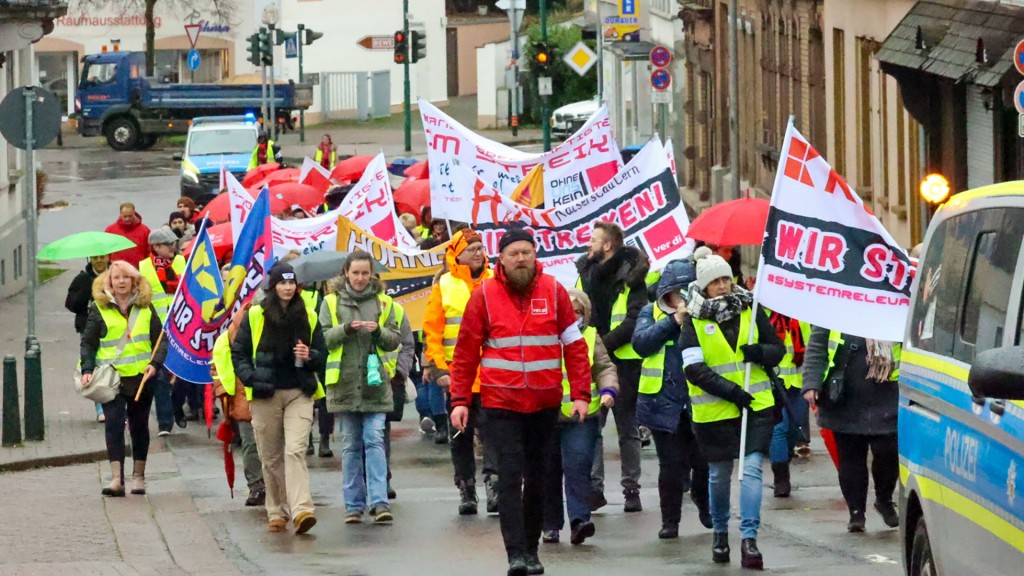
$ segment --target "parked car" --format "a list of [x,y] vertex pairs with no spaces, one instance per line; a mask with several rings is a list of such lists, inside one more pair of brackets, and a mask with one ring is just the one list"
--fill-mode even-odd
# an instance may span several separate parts
[[555,137],[564,139],[572,134],[585,124],[590,117],[600,109],[601,104],[597,96],[589,100],[576,102],[560,107],[553,112],[550,123],[552,133]]

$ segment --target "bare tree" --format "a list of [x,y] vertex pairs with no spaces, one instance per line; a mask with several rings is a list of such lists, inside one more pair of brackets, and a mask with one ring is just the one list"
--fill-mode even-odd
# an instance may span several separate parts
[[155,8],[158,3],[172,11],[187,15],[195,11],[208,15],[210,19],[227,24],[232,24],[237,8],[237,0],[73,0],[69,13],[86,13],[96,9],[113,8],[123,14],[143,14],[146,22],[145,42],[146,62],[146,76],[153,76],[155,67]]

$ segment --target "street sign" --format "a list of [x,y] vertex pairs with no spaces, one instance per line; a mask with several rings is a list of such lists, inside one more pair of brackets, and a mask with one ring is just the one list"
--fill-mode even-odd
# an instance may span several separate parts
[[507,12],[510,10],[526,10],[526,0],[498,0],[495,5],[497,8]]
[[584,42],[580,41],[567,51],[566,55],[563,57],[563,61],[580,76],[584,75],[597,63],[597,56]]
[[385,50],[389,51],[394,50],[395,44],[393,36],[364,36],[355,43],[363,48],[369,50]]
[[285,54],[286,58],[298,58],[298,47],[299,39],[298,34],[294,34],[286,38],[284,45],[285,49]]
[[652,103],[659,104],[668,104],[671,102],[672,96],[671,92],[667,91],[653,91],[651,95],[651,99]]
[[[61,114],[59,102],[52,93],[39,87],[31,88],[34,92],[32,111],[32,136],[34,149],[43,148],[56,138],[60,131]],[[23,150],[27,148],[26,135],[26,93],[30,88],[23,87],[11,91],[0,103],[0,133],[11,145]]]
[[672,55],[668,48],[661,46],[657,46],[650,51],[650,61],[653,66],[657,68],[665,68],[672,62]]
[[1024,114],[1024,80],[1017,85],[1015,90],[1014,97],[1014,104],[1016,109],[1019,114]]
[[187,36],[189,39],[191,48],[195,48],[202,28],[201,24],[185,24],[184,26]]
[[303,82],[308,84],[315,85],[320,85],[320,73],[304,73],[303,76]]
[[1018,135],[1020,138],[1024,138],[1024,114],[1020,114],[1018,117]]
[[552,77],[538,77],[538,94],[541,96],[549,96],[553,95]]
[[1017,70],[1020,74],[1024,75],[1024,40],[1021,40],[1016,46],[1014,53],[1014,64]]
[[201,63],[201,57],[199,51],[194,48],[188,52],[187,59],[187,65],[190,71],[196,71],[200,67]]
[[652,72],[650,81],[653,89],[659,91],[666,91],[671,85],[672,78],[670,73],[663,69],[657,69]]

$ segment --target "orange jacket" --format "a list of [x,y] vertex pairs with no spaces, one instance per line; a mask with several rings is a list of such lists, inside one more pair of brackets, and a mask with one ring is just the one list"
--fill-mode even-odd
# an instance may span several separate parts
[[[448,364],[445,358],[443,342],[443,336],[445,324],[445,316],[442,293],[439,282],[434,282],[428,300],[423,325],[425,348],[424,354],[427,364],[441,370],[448,370]],[[446,259],[448,270],[447,274],[468,284],[472,293],[480,286],[484,280],[493,276],[489,263],[485,260],[483,273],[475,280],[468,265],[458,264],[453,253],[449,251],[446,255]],[[479,392],[479,378],[473,384],[473,392]]]

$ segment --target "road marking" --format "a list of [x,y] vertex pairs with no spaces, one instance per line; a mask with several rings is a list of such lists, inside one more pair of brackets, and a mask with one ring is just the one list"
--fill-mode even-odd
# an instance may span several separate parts
[[885,556],[876,554],[873,554],[866,557],[866,561],[867,559],[870,563],[881,564],[891,564],[895,565],[899,563]]

